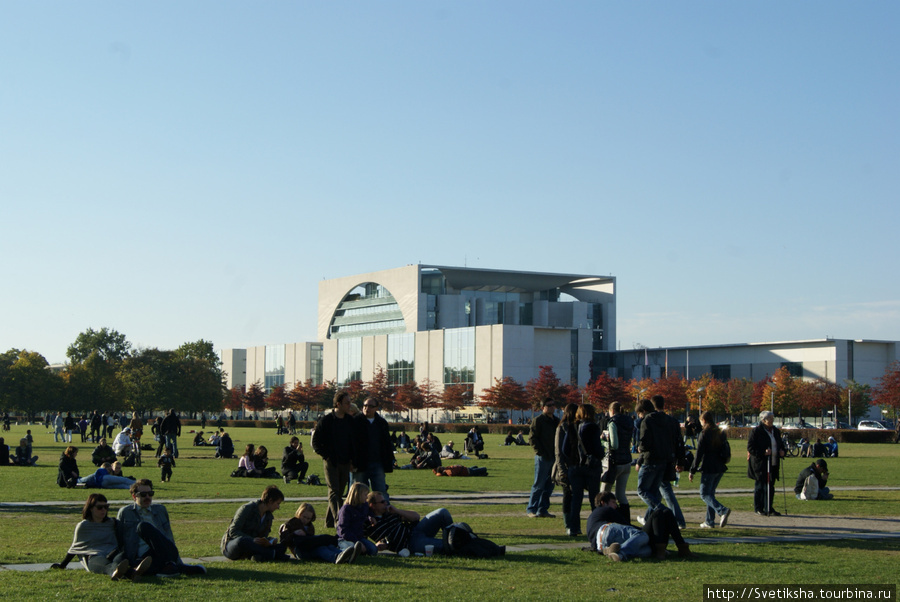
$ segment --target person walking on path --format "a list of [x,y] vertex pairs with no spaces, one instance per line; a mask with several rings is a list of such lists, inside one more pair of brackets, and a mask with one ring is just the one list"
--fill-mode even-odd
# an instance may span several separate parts
[[718,485],[727,468],[726,464],[730,459],[730,448],[725,434],[716,424],[712,412],[706,411],[700,417],[701,430],[697,444],[697,452],[689,473],[689,480],[693,482],[694,474],[698,471],[702,473],[700,484],[700,497],[707,506],[705,521],[700,524],[701,528],[714,528],[717,514],[720,528],[725,527],[731,511],[716,499],[715,494]]
[[535,452],[534,461],[534,479],[528,504],[526,508],[526,513],[528,517],[554,518],[548,511],[553,487],[551,476],[552,467],[555,461],[554,438],[559,421],[555,416],[555,402],[550,397],[543,401],[542,411],[532,422],[530,432],[530,442]]

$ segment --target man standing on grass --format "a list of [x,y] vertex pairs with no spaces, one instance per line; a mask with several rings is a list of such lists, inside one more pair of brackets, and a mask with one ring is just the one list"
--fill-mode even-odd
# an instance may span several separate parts
[[181,423],[173,407],[162,421],[159,428],[159,434],[162,442],[164,439],[165,447],[171,448],[173,457],[178,458],[179,454],[177,444],[177,439],[181,434]]
[[662,412],[656,411],[652,402],[643,398],[639,403],[637,411],[642,418],[640,425],[639,449],[640,455],[636,468],[638,472],[637,494],[647,505],[647,509],[643,517],[638,517],[639,523],[644,524],[649,515],[660,506],[662,501],[661,488],[669,464],[674,462],[674,455],[672,439],[672,432],[667,416]]
[[354,425],[355,457],[353,463],[356,471],[351,474],[353,483],[359,482],[366,485],[370,491],[382,491],[387,500],[387,492],[386,473],[392,472],[394,461],[393,447],[390,438],[389,428],[386,420],[378,414],[379,401],[373,397],[369,397],[364,402],[362,412],[353,418]]
[[328,490],[328,506],[325,522],[327,528],[334,528],[343,499],[343,494],[348,485],[354,456],[353,421],[350,412],[351,400],[347,391],[340,391],[335,394],[333,403],[334,409],[319,420],[312,438],[312,445],[315,452],[323,458],[325,479]]
[[555,459],[554,437],[559,421],[554,415],[555,403],[550,397],[543,401],[542,411],[532,422],[530,434],[530,442],[535,452],[534,461],[534,480],[526,512],[528,517],[554,518],[548,511],[550,499],[553,489],[553,483],[551,479],[551,472]]
[[201,565],[183,564],[175,544],[167,511],[163,505],[152,505],[154,493],[152,482],[148,479],[140,479],[131,486],[130,493],[134,503],[120,509],[117,516],[123,549],[117,562],[127,558],[132,567],[139,567],[140,574],[147,574],[165,577],[206,574],[206,569]]
[[655,410],[665,416],[668,422],[674,457],[673,462],[667,465],[666,474],[660,484],[660,492],[663,502],[672,510],[679,528],[684,529],[686,525],[685,519],[676,497],[669,477],[673,476],[684,468],[684,460],[686,452],[684,440],[678,419],[665,412],[665,401],[663,395],[654,395],[651,399],[654,405]]

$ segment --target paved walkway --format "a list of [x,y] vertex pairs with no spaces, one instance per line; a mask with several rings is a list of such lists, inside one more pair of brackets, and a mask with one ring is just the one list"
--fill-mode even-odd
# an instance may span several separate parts
[[[747,543],[823,541],[845,539],[900,539],[900,517],[851,517],[810,515],[801,513],[804,502],[800,502],[791,494],[787,500],[789,513],[779,517],[764,517],[748,512],[733,512],[725,530],[715,530],[716,537],[685,538],[691,546],[721,543]],[[523,503],[528,497],[528,492],[487,492],[455,495],[453,503],[480,506]],[[507,552],[522,552],[540,550],[577,549],[587,545],[581,538],[569,542],[507,546]],[[240,504],[247,502],[249,498],[231,498],[227,499],[158,499],[154,503],[173,504],[216,503]],[[1,508],[60,507],[82,506],[80,502],[49,502],[1,502]],[[447,495],[395,495],[391,500],[408,503],[447,502]],[[0,570],[27,571],[41,571],[50,569],[50,563],[0,565]],[[776,533],[757,536],[718,536],[732,529],[751,529],[760,528]],[[191,559],[183,558],[188,563],[207,563],[228,562],[224,555]],[[704,511],[686,511],[685,517],[689,525],[698,525],[704,518]],[[746,489],[724,489],[717,491],[717,497],[747,495]],[[327,496],[289,497],[285,501],[327,501]],[[700,496],[696,489],[677,492],[678,497],[691,498]],[[873,487],[864,490],[879,490],[898,491],[900,487]],[[67,568],[71,570],[84,570],[80,563],[72,562]],[[850,487],[833,487],[833,492],[861,489]],[[775,504],[777,510],[784,511],[783,496]],[[635,512],[643,505],[637,504]]]

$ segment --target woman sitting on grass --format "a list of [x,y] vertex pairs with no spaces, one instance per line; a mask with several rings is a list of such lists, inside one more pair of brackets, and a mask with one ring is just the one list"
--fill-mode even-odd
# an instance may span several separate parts
[[365,553],[372,556],[376,555],[378,550],[375,544],[365,538],[365,530],[367,523],[371,520],[369,514],[369,507],[366,501],[369,491],[368,487],[358,482],[350,486],[347,497],[344,504],[340,509],[336,526],[336,531],[339,541],[338,545],[342,549],[354,547],[361,542],[365,549]]
[[358,553],[365,553],[365,548],[363,544],[358,542],[342,551],[338,546],[338,538],[331,535],[316,535],[313,523],[316,519],[315,509],[308,503],[302,503],[293,517],[280,527],[279,534],[281,543],[287,546],[295,557],[303,560],[320,559],[333,564],[352,563]]
[[255,445],[251,444],[246,444],[244,455],[240,458],[238,470],[244,473],[240,476],[253,477],[258,477],[262,476],[262,471],[257,469],[254,460]]
[[110,576],[114,581],[129,575],[138,578],[149,566],[148,558],[139,564],[136,570],[132,570],[128,560],[114,561],[116,550],[120,547],[116,531],[116,521],[109,517],[109,502],[103,494],[91,493],[84,506],[82,514],[83,520],[76,525],[73,541],[63,562],[53,564],[51,568],[64,569],[74,557],[78,556],[84,568],[90,572]]
[[78,452],[78,448],[74,446],[68,446],[60,458],[58,476],[58,486],[72,488],[76,486],[79,476],[79,470],[77,465],[76,458]]

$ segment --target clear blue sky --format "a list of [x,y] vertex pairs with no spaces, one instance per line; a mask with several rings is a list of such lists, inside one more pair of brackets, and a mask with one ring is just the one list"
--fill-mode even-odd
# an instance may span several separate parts
[[900,339],[900,283],[896,266],[900,179],[900,5],[896,2],[527,2],[20,2],[0,0],[0,185],[3,294],[0,298],[0,350],[27,347],[58,363],[78,333],[88,328],[113,327],[138,346],[169,348],[204,337],[220,348],[314,340],[318,280],[421,262],[474,267],[614,275],[618,278],[618,342],[620,347],[730,343],[834,337]]

